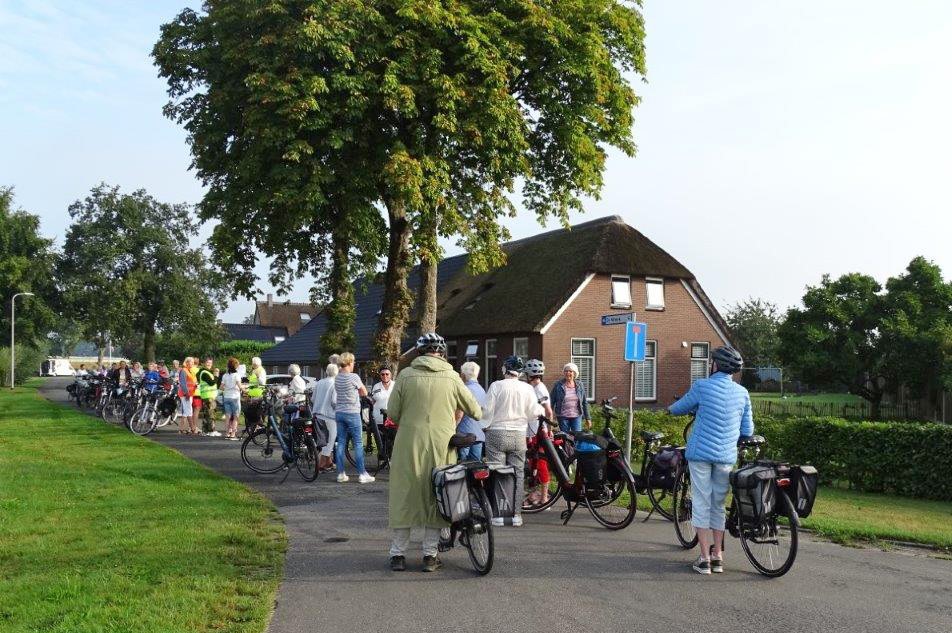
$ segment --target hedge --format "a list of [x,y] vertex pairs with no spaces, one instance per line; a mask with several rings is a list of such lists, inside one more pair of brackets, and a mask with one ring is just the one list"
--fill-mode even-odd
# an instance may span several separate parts
[[[812,464],[818,469],[822,483],[845,482],[856,490],[949,501],[952,495],[952,425],[904,422],[860,422],[828,417],[793,417],[775,418],[759,415],[755,419],[755,430],[769,441],[766,456],[795,463]],[[665,432],[665,443],[683,444],[682,431],[690,418],[673,416],[663,411],[637,410],[634,417],[632,457],[636,467],[640,467],[640,457],[643,446],[639,436],[641,430]],[[627,411],[619,410],[612,428],[618,439],[624,439]],[[600,408],[592,407],[594,430],[600,431],[603,424]]]

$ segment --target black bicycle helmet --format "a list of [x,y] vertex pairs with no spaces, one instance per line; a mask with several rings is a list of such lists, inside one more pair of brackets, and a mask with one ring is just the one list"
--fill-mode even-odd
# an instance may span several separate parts
[[416,349],[420,354],[431,353],[438,353],[445,356],[447,348],[446,343],[444,338],[434,332],[424,334],[417,339],[416,345]]
[[531,359],[525,363],[525,371],[528,378],[539,376],[543,376],[545,372],[545,367],[543,361],[536,359]]
[[743,366],[743,360],[739,352],[733,348],[728,346],[722,346],[713,351],[712,358],[717,365],[717,369],[722,372],[732,374],[739,372]]
[[513,355],[506,358],[503,364],[503,369],[505,373],[521,374],[525,369],[525,362],[518,356]]

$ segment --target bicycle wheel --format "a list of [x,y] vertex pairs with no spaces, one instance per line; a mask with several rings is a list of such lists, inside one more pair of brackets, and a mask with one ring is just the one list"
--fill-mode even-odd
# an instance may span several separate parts
[[368,473],[375,473],[380,467],[382,461],[379,454],[382,449],[376,433],[368,429],[364,434],[364,439],[363,443],[365,468]]
[[777,490],[778,506],[776,513],[767,520],[765,525],[747,527],[737,513],[740,526],[740,538],[743,549],[751,563],[759,573],[769,577],[778,577],[787,573],[794,563],[798,548],[798,520],[795,510],[786,494]]
[[313,438],[310,433],[301,432],[301,436],[295,448],[296,457],[295,464],[299,473],[304,480],[310,482],[314,481],[317,477],[319,472],[318,465],[318,459],[319,451]]
[[494,556],[494,540],[491,519],[492,515],[485,491],[481,487],[470,491],[470,500],[472,508],[472,516],[464,522],[462,530],[461,539],[466,547],[472,564],[478,574],[487,575],[492,568]]
[[129,420],[128,426],[131,432],[137,435],[143,436],[152,432],[155,428],[157,415],[155,409],[151,406],[147,404],[142,404],[132,415]]
[[258,429],[243,441],[241,449],[241,457],[244,464],[252,471],[264,474],[270,474],[279,471],[284,465],[283,452],[279,440],[270,426]]
[[673,521],[674,517],[671,492],[663,488],[655,487],[651,484],[653,472],[655,466],[653,462],[649,462],[644,474],[645,482],[645,491],[655,511],[669,521]]
[[609,529],[615,530],[622,529],[630,525],[635,516],[637,509],[637,498],[634,482],[627,477],[619,482],[608,482],[601,484],[593,490],[586,485],[584,501],[597,522]]
[[697,545],[698,537],[691,521],[692,515],[691,486],[689,472],[686,468],[681,468],[676,480],[672,498],[673,506],[673,521],[677,538],[681,546],[686,549],[691,549]]
[[112,400],[107,403],[106,407],[104,407],[102,416],[106,421],[116,425],[123,423],[124,402],[116,400]]

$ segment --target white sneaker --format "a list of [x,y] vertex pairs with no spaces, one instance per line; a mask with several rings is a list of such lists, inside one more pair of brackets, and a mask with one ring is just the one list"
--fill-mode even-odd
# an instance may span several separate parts
[[523,520],[521,516],[522,515],[517,515],[513,517],[512,521],[512,525],[515,527],[519,527],[523,526]]
[[344,473],[340,473],[337,477],[337,482],[340,483],[345,483],[349,481],[349,477]]
[[363,473],[359,475],[358,482],[362,484],[375,482],[375,478],[367,473]]
[[207,432],[207,436],[212,437],[219,437],[223,434],[217,431],[213,431],[208,433]]
[[491,520],[491,524],[496,527],[500,527],[504,526],[504,519],[500,517],[493,517]]

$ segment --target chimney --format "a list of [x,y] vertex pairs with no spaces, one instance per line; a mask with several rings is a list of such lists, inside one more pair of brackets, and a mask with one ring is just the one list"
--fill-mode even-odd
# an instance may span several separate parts
[[269,309],[273,307],[273,296],[270,292],[267,295],[267,304]]

